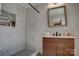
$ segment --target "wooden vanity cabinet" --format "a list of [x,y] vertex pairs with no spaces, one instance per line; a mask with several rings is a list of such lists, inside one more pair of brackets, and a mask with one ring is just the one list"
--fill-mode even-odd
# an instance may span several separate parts
[[56,38],[52,37],[43,37],[43,55],[48,56],[74,56],[74,38],[61,38],[63,37],[59,38],[54,37]]

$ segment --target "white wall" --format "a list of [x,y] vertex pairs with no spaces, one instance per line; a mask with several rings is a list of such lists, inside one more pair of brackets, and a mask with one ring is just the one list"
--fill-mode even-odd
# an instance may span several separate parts
[[78,27],[79,23],[79,6],[78,8],[79,4],[64,4],[66,5],[67,13],[67,23],[68,23],[67,27],[55,27],[49,28],[48,26],[47,13],[48,5],[46,4],[42,4],[37,7],[37,8],[40,12],[40,14],[38,14],[35,10],[31,8],[26,11],[27,12],[26,15],[27,13],[26,18],[26,48],[33,50],[43,51],[42,50],[42,37],[46,31],[47,32],[53,33],[57,31],[61,33],[63,36],[64,32],[71,32],[72,33],[77,37],[75,42],[76,42],[75,46],[76,50],[76,55],[79,55],[79,50],[78,52],[79,48],[79,42],[78,44],[79,38],[79,33],[78,35],[79,31],[79,25]]
[[6,10],[15,14],[16,14],[16,27],[15,27],[1,26],[0,24],[0,50],[2,48],[1,52],[2,51],[5,51],[6,53],[6,55],[10,55],[25,48],[25,20],[26,14],[26,10],[25,10],[21,7],[13,3],[14,4],[10,3],[11,4],[7,3],[4,3],[6,4],[2,4],[2,8]]

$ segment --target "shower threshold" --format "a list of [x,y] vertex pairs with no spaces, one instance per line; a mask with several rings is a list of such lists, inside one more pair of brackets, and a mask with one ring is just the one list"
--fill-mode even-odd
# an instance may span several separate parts
[[25,49],[23,50],[22,50],[12,55],[13,56],[41,56],[41,54],[37,51],[33,51]]

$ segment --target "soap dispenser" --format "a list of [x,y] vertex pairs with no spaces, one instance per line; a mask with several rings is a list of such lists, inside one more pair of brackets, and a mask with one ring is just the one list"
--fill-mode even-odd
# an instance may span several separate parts
[[58,32],[56,32],[56,36],[58,36]]
[[59,35],[60,36],[61,36],[60,32]]

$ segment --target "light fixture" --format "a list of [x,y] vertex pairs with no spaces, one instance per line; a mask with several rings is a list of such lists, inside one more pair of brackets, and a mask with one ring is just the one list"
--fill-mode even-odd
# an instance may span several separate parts
[[50,5],[52,4],[55,5],[59,3],[48,3]]
[[63,3],[48,3],[48,8],[56,7],[59,6],[63,6],[65,4]]
[[58,5],[63,3],[48,3],[48,5]]

